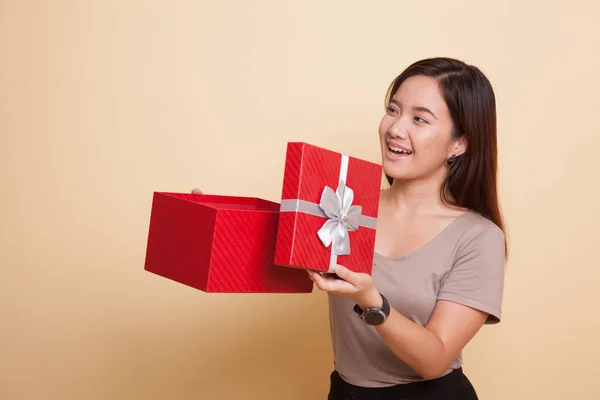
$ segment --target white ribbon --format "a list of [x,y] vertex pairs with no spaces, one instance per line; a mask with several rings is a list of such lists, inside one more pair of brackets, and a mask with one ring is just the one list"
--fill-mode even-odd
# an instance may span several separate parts
[[351,205],[354,198],[354,193],[352,189],[346,186],[344,181],[341,181],[335,193],[328,185],[324,188],[319,205],[328,219],[319,230],[317,234],[324,246],[328,247],[333,244],[332,251],[336,255],[350,255],[350,243],[349,232],[357,230],[361,223],[362,207],[357,205]]

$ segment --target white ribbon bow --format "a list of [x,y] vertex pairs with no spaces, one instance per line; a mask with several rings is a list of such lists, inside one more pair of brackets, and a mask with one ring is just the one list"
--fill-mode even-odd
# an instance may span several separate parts
[[362,207],[357,205],[352,205],[354,194],[353,190],[345,185],[345,181],[341,181],[335,193],[328,185],[324,188],[319,205],[328,218],[318,232],[318,236],[326,248],[333,243],[333,252],[337,255],[350,255],[350,247],[349,232],[357,230],[361,221],[362,211]]

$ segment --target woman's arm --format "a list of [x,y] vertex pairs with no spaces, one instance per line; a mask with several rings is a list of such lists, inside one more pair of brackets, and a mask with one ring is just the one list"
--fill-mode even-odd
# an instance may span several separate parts
[[388,320],[375,328],[382,339],[395,355],[416,371],[425,379],[432,379],[440,376],[451,364],[486,321],[488,314],[472,308],[448,301],[441,300],[437,302],[432,315],[427,325],[423,327],[411,321],[392,308]]
[[[444,372],[483,325],[488,317],[487,313],[453,302],[441,300],[437,303],[430,319],[425,327],[419,325],[410,320],[391,307],[389,316],[385,322],[375,327],[381,338],[396,356],[416,371],[425,379],[432,379],[438,377]],[[336,279],[311,271],[309,274],[319,289],[341,295],[353,299],[363,310],[367,307],[378,307],[382,304],[381,296],[374,287],[370,276],[353,272],[342,266],[337,265],[335,271],[341,279]]]

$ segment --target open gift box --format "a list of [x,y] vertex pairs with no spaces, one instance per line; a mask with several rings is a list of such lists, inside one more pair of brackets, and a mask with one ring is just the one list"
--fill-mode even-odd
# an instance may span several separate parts
[[169,279],[206,292],[249,293],[311,293],[314,285],[305,271],[274,266],[274,260],[280,204],[257,198],[213,195],[200,195],[164,192],[155,192],[153,196],[145,262],[145,270]]

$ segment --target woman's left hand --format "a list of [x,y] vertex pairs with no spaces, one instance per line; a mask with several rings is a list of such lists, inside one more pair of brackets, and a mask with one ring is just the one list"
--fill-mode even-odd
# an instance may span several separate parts
[[309,276],[320,290],[349,298],[358,304],[360,308],[373,307],[377,307],[382,304],[382,300],[381,296],[375,287],[371,276],[367,274],[354,272],[341,265],[335,265],[334,272],[339,279],[330,273],[322,273],[315,271],[308,270]]

